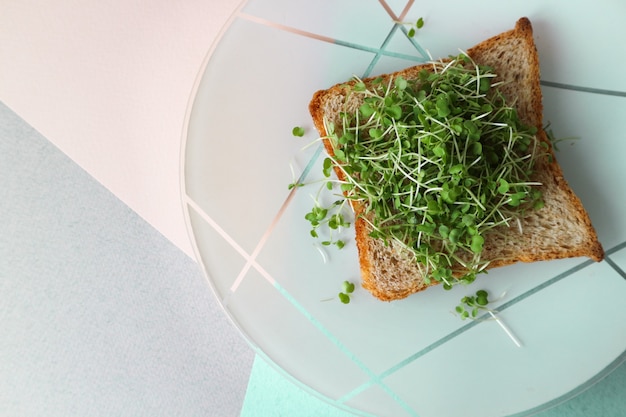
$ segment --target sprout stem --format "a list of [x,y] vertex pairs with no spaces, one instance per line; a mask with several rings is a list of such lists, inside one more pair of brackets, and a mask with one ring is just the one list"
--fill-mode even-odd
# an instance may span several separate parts
[[517,347],[522,347],[522,345],[520,341],[512,332],[503,322],[503,321],[494,314],[492,310],[486,310],[489,314],[504,331]]

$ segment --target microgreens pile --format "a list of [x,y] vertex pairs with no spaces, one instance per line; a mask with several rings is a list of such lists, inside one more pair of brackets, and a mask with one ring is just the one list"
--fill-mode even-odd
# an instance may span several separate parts
[[[324,160],[323,174],[330,179],[332,169],[341,170],[339,185],[344,198],[332,204],[341,207],[346,200],[361,208],[356,212],[370,223],[373,237],[401,245],[415,258],[427,283],[434,280],[449,288],[456,282],[472,283],[477,273],[484,271],[488,262],[481,259],[486,233],[502,225],[510,226],[528,209],[539,209],[543,204],[537,183],[530,180],[537,158],[542,154],[534,137],[537,128],[524,126],[519,120],[516,110],[507,103],[494,82],[496,75],[491,68],[475,64],[467,55],[461,54],[446,62],[433,62],[431,70],[422,70],[417,79],[379,78],[367,84],[356,77],[349,94],[358,95],[361,103],[356,111],[343,111],[338,123],[327,122],[328,139],[333,146],[333,154]],[[330,211],[317,205],[306,217],[316,227],[323,222]],[[335,210],[330,219],[331,224],[346,226]]]

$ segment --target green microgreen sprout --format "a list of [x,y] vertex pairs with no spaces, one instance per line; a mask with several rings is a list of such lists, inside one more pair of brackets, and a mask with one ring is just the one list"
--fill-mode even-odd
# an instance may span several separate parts
[[[292,135],[295,137],[300,137],[304,136],[305,132],[304,128],[300,126],[296,126],[292,128]],[[288,185],[288,189],[290,190],[296,187],[301,187],[305,185],[297,181],[294,181]],[[293,175],[295,176],[294,173],[293,167],[290,163],[290,167]]]
[[[311,225],[310,235],[315,238],[320,238],[319,229],[324,226],[330,233],[330,237],[320,242],[324,246],[328,246],[333,245],[340,249],[345,246],[345,242],[340,239],[335,239],[335,235],[343,229],[350,227],[350,223],[346,211],[347,200],[342,196],[337,200],[330,204],[322,204],[319,198],[322,191],[333,191],[336,185],[341,182],[336,181],[331,178],[334,164],[338,162],[326,157],[323,161],[323,169],[324,179],[316,197],[314,199],[314,204],[310,212],[305,214],[305,218]],[[302,137],[305,133],[304,127],[296,126],[292,130],[292,136]],[[288,185],[289,190],[298,187],[303,187],[305,184],[297,180]],[[336,154],[334,158],[341,158],[342,152],[340,149]],[[344,185],[342,183],[339,188],[343,189]],[[292,175],[295,176],[292,167]]]
[[460,304],[456,306],[455,310],[463,320],[469,318],[476,319],[480,311],[488,311],[487,305],[489,304],[488,293],[484,290],[478,290],[475,295],[465,296],[462,298]]
[[292,129],[292,135],[296,137],[300,137],[304,136],[305,132],[304,128],[300,127],[301,126],[297,126]]
[[[349,304],[351,300],[351,295],[355,290],[355,284],[347,280],[342,282],[342,290],[338,293],[337,297],[342,304]],[[320,301],[331,301],[337,299],[335,298],[327,298]]]
[[[345,241],[336,237],[344,229],[349,228],[351,224],[349,220],[348,201],[344,196],[338,193],[338,199],[329,204],[323,203],[320,198],[320,194],[325,191],[332,192],[338,184],[341,190],[345,186],[339,181],[332,179],[333,164],[337,163],[326,157],[323,161],[323,170],[324,178],[316,195],[313,199],[314,203],[310,211],[306,213],[304,217],[311,225],[310,235],[315,238],[321,238],[320,229],[328,232],[329,236],[320,242],[322,246],[329,246],[334,245],[341,250],[345,245]],[[297,180],[287,185],[289,190],[298,187],[304,187],[306,184]]]
[[[476,64],[464,53],[445,61],[432,63],[432,71],[422,70],[416,79],[379,78],[368,84],[355,77],[350,94],[357,95],[358,107],[354,110],[346,107],[338,120],[326,122],[333,153],[323,163],[323,176],[329,179],[333,170],[343,178],[327,185],[339,184],[343,198],[332,205],[336,208],[344,207],[343,202],[349,201],[365,208],[358,214],[370,224],[371,236],[398,245],[412,255],[420,267],[426,283],[439,282],[447,290],[457,283],[470,283],[488,267],[488,261],[481,259],[486,235],[515,225],[521,227],[519,220],[527,210],[539,209],[543,204],[537,182],[532,180],[533,169],[538,159],[548,154],[535,137],[536,127],[525,126],[497,88],[496,75],[492,68]],[[313,225],[312,235],[317,236],[316,229],[325,220],[329,226],[345,225],[341,218],[317,205],[306,217]],[[346,103],[355,102],[348,96]]]
[[339,299],[342,303],[347,304],[349,303],[351,299],[350,295],[354,292],[355,288],[354,284],[348,281],[344,281],[342,285],[342,292],[339,293],[338,296]]
[[548,139],[552,145],[552,147],[557,153],[560,149],[558,147],[560,143],[568,141],[572,141],[580,139],[579,137],[567,137],[557,138],[553,131],[550,127],[550,123],[548,123],[545,127],[544,125],[544,130]]
[[288,189],[290,190],[296,187],[303,187],[305,184],[298,182],[293,182],[289,184],[288,185]]
[[485,290],[479,290],[473,295],[464,296],[461,300],[460,304],[456,306],[455,310],[462,320],[469,319],[475,320],[479,318],[479,314],[482,312],[488,315],[494,320],[513,342],[518,347],[522,347],[522,343],[504,323],[500,318],[496,316],[497,311],[487,307],[490,302],[488,292]]
[[342,292],[341,291],[338,295],[339,300],[344,304],[349,304],[350,302],[350,296]]
[[334,245],[341,250],[346,245],[343,240],[335,238],[335,234],[341,231],[341,229],[350,227],[350,223],[346,218],[343,207],[347,204],[345,199],[339,199],[334,202],[328,207],[323,206],[319,201],[315,201],[311,211],[305,214],[305,218],[311,225],[310,235],[315,238],[320,238],[319,230],[321,226],[330,232],[328,238],[321,241],[322,246]]
[[293,183],[292,181],[289,185],[288,183],[288,189],[291,190],[294,188],[298,187],[302,187],[305,185],[297,179],[294,168],[292,163],[289,164],[289,165],[293,179]]
[[397,21],[396,23],[407,26],[409,26],[409,28],[406,34],[409,38],[413,38],[416,34],[419,29],[423,28],[425,22],[423,17],[419,17],[415,22],[403,22]]

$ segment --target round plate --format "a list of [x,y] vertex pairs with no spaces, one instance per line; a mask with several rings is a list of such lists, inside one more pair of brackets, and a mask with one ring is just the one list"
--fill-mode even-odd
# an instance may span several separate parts
[[[626,78],[623,73],[625,55],[618,53],[626,36],[625,4],[609,0],[597,1],[590,7],[571,7],[568,1],[427,1],[321,0],[317,1],[259,0],[242,4],[206,58],[192,96],[183,141],[183,202],[197,257],[226,312],[260,354],[301,384],[336,406],[364,416],[498,416],[531,414],[571,397],[604,376],[625,358],[626,336],[626,274],[626,227],[623,159],[626,149],[621,122],[626,111]],[[588,211],[608,256],[601,264],[580,258],[511,266],[493,270],[472,284],[445,291],[438,286],[393,303],[380,302],[358,286],[349,305],[337,300],[343,280],[359,283],[357,252],[349,231],[344,232],[348,244],[341,250],[323,248],[310,235],[305,215],[311,208],[319,187],[315,185],[289,190],[287,185],[302,177],[309,184],[321,178],[322,152],[307,109],[314,92],[350,78],[392,72],[428,59],[448,56],[508,29],[523,15],[531,19],[541,64],[545,119],[558,138],[576,138],[560,141],[557,156],[566,178]],[[462,297],[486,288],[495,300],[496,318],[463,321],[453,312]],[[410,26],[395,22],[414,22],[422,16],[426,23],[413,39],[406,36]],[[291,133],[293,126],[305,127],[305,137],[296,139]]]

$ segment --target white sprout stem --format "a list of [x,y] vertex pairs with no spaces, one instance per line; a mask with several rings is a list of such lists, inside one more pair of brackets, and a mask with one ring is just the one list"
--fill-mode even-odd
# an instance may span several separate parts
[[328,261],[326,253],[319,245],[315,244],[314,246],[315,248],[319,253],[321,257],[324,264],[327,264]]
[[488,312],[491,316],[496,322],[504,331],[506,333],[516,346],[521,348],[522,346],[521,342],[502,321],[502,320],[497,317],[491,310],[488,310]]
[[290,161],[289,166],[292,176],[292,183],[295,183],[297,179],[296,178],[294,167],[294,165],[292,161],[291,163]]

